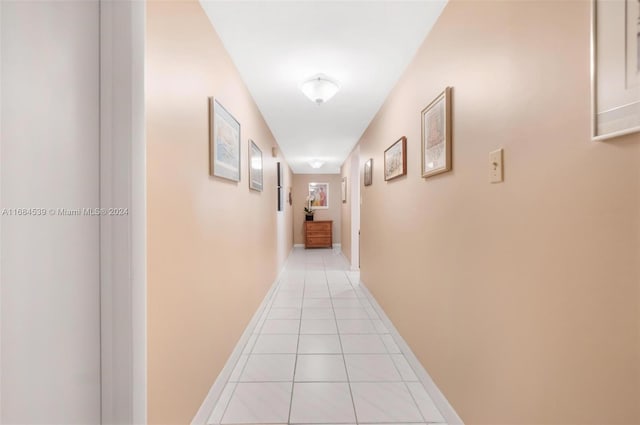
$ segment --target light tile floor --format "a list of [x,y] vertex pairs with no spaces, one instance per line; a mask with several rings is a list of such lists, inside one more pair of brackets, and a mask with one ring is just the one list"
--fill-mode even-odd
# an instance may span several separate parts
[[445,423],[441,415],[360,286],[359,273],[349,271],[348,263],[338,250],[307,250],[296,248],[289,258],[280,279],[240,357],[209,419],[208,424],[344,424]]

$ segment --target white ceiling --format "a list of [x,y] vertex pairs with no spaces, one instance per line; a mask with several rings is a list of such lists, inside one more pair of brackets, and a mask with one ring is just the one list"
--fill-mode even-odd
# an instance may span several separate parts
[[[400,77],[445,6],[447,0],[407,1],[200,1],[257,104],[294,173],[339,173],[342,164]],[[320,72],[339,82],[341,89],[334,98],[322,105],[313,104],[299,89],[300,83]],[[314,169],[307,163],[315,158],[326,162],[322,168]]]

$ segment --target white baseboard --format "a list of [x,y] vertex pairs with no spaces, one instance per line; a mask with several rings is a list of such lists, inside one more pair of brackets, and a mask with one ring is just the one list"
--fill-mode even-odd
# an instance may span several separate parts
[[334,243],[333,246],[333,248],[341,248],[341,243]]
[[448,425],[464,425],[463,421],[436,385],[428,373],[407,344],[371,293],[361,280],[360,285],[363,290],[384,324],[390,332],[398,347],[409,363],[411,367],[433,401],[436,407],[440,412]]
[[286,266],[286,260],[282,268],[275,279],[265,297],[250,321],[231,354],[222,370],[213,384],[198,411],[190,423],[193,425],[206,425],[210,416],[214,409],[231,375],[236,364],[243,352],[245,346],[252,334],[255,328],[261,320],[266,308],[273,297],[277,285]]

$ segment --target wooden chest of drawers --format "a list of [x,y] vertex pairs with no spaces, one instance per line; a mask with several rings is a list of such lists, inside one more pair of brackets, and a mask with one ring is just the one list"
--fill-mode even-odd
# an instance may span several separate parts
[[305,243],[305,248],[332,248],[332,221],[304,221]]

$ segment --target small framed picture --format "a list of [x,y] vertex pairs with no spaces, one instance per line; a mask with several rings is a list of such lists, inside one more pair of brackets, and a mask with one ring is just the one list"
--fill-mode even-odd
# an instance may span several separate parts
[[276,165],[277,177],[276,181],[277,195],[277,211],[279,212],[283,210],[283,187],[282,182],[281,163],[277,161]]
[[387,181],[406,175],[407,171],[406,149],[407,141],[406,137],[404,135],[394,143],[386,150],[384,152],[384,179]]
[[240,123],[216,100],[212,97],[209,98],[210,141],[210,175],[219,177],[238,182],[241,174],[240,155]]
[[347,177],[343,177],[342,180],[341,185],[342,203],[346,203],[347,201]]
[[309,183],[309,201],[311,209],[329,209],[329,183]]
[[442,173],[451,170],[451,92],[451,88],[447,86],[422,112],[422,177],[427,177]]
[[263,191],[263,164],[262,153],[258,146],[249,138],[249,185],[250,189],[258,191]]
[[364,169],[364,186],[367,186],[372,185],[372,171],[373,159],[371,158],[365,162]]

